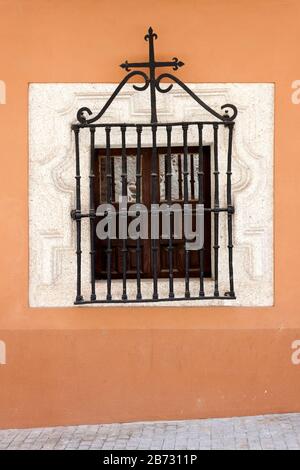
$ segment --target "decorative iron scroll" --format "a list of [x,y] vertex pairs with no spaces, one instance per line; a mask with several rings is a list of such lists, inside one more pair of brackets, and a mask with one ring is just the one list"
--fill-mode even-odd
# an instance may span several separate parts
[[[127,60],[119,66],[130,73],[123,79],[109,99],[97,115],[87,120],[86,113],[91,116],[92,112],[89,108],[83,107],[78,110],[77,117],[79,123],[83,125],[88,125],[97,122],[102,116],[127,82],[132,78],[136,76],[143,77],[145,84],[140,86],[133,85],[134,89],[138,91],[145,91],[150,85],[151,109],[151,123],[157,123],[156,90],[162,93],[168,93],[172,88],[174,84],[168,84],[166,89],[161,88],[161,81],[165,78],[175,82],[181,87],[202,107],[211,114],[222,121],[234,121],[238,112],[236,107],[231,104],[224,104],[220,109],[224,111],[223,115],[214,110],[205,103],[186,85],[180,79],[169,73],[160,74],[156,79],[156,68],[172,67],[175,72],[177,70],[185,64],[175,57],[169,62],[155,61],[154,41],[158,37],[151,27],[150,27],[144,39],[149,42],[149,57],[148,62],[135,62],[129,63]],[[132,68],[140,68],[149,69],[149,76],[144,72],[137,70],[131,71]],[[229,115],[229,109],[233,112],[232,115]]]
[[[72,125],[75,137],[76,177],[76,208],[71,211],[71,216],[76,223],[77,289],[75,304],[133,302],[145,302],[179,300],[235,299],[233,268],[233,229],[232,220],[234,212],[231,187],[233,134],[234,122],[238,112],[234,104],[223,104],[219,113],[204,102],[185,84],[171,73],[162,73],[156,77],[156,69],[170,67],[175,71],[184,65],[176,56],[170,61],[159,61],[155,60],[154,41],[158,37],[150,27],[144,39],[149,43],[149,57],[147,62],[124,62],[120,66],[128,73],[116,88],[114,92],[96,116],[88,107],[81,107],[77,113],[77,123]],[[160,296],[159,289],[158,260],[159,242],[154,237],[151,242],[152,296],[145,296],[142,291],[141,266],[141,239],[137,238],[135,247],[136,261],[136,297],[131,299],[127,292],[128,252],[128,244],[126,239],[122,239],[121,258],[122,275],[121,279],[122,291],[119,298],[115,298],[112,275],[113,251],[112,240],[108,237],[105,251],[106,261],[106,297],[97,298],[95,269],[96,265],[96,215],[94,195],[95,185],[95,135],[98,127],[103,129],[105,138],[105,174],[100,177],[105,181],[106,203],[112,204],[115,187],[114,163],[112,158],[111,129],[115,128],[120,132],[122,145],[120,151],[119,187],[123,196],[128,197],[128,168],[129,156],[126,145],[126,132],[128,128],[135,128],[136,133],[135,170],[135,201],[141,204],[142,172],[141,160],[143,151],[142,134],[144,128],[150,128],[152,136],[151,157],[151,169],[149,177],[151,181],[151,205],[159,203],[158,185],[160,174],[157,138],[157,128],[164,128],[166,133],[165,176],[165,200],[170,207],[172,203],[172,157],[172,132],[175,127],[182,129],[183,204],[189,204],[188,188],[190,175],[188,131],[191,126],[196,126],[198,137],[197,165],[191,165],[197,167],[198,192],[197,203],[204,206],[204,154],[203,131],[206,126],[213,128],[213,154],[214,202],[212,207],[205,207],[205,211],[210,213],[213,223],[212,249],[213,253],[213,293],[206,293],[204,265],[204,248],[199,249],[199,286],[198,295],[191,294],[190,277],[191,256],[184,238],[184,294],[177,297],[174,287],[174,248],[172,231],[168,243],[168,277],[169,291],[168,296]],[[126,83],[134,77],[142,78],[144,83],[132,85],[136,91],[144,91],[150,88],[151,119],[149,123],[138,124],[128,123],[104,123],[99,121]],[[216,120],[165,123],[157,121],[156,92],[167,93],[172,89],[173,85],[172,81],[179,86],[188,94]],[[89,213],[81,212],[80,143],[79,138],[81,129],[90,129]],[[89,299],[85,299],[82,294],[81,271],[82,252],[81,247],[81,224],[83,218],[88,218],[90,226],[90,246],[91,290]],[[220,294],[219,279],[219,253],[220,249],[219,218],[223,211],[227,216],[228,281],[229,289]],[[218,140],[220,127],[228,130],[227,170],[226,175],[226,207],[220,207],[219,169]],[[148,69],[148,74],[135,68]],[[168,79],[168,84],[162,81]]]

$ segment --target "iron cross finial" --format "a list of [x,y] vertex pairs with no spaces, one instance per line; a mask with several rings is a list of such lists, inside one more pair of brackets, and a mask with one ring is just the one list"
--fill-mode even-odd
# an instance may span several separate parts
[[157,39],[157,37],[158,37],[156,33],[153,33],[153,31],[152,27],[149,27],[148,32],[145,36],[144,38],[147,42],[150,38],[150,37],[154,37],[152,38]]
[[163,67],[171,67],[175,70],[177,70],[185,64],[181,61],[179,61],[177,57],[173,57],[171,61],[163,62],[165,61],[155,61],[154,48],[154,42],[153,40],[158,38],[157,34],[153,32],[152,27],[149,27],[148,31],[144,38],[149,44],[149,62],[129,63],[127,60],[119,66],[129,72],[133,68],[141,67],[142,68],[148,68],[152,67],[156,68]]
[[172,67],[174,71],[185,64],[181,61],[179,61],[177,57],[173,57],[172,61],[156,61],[155,58],[154,43],[154,39],[156,40],[158,36],[153,31],[152,27],[149,27],[148,32],[144,38],[149,44],[149,58],[148,62],[135,62],[129,63],[127,60],[119,66],[124,69],[128,72],[130,72],[132,68],[149,68],[149,77],[151,100],[151,122],[157,122],[156,101],[156,79],[155,72],[156,68],[165,67]]

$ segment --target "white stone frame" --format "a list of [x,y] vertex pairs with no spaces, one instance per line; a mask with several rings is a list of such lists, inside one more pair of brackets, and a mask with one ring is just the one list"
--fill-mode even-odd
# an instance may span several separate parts
[[[70,217],[70,212],[75,206],[75,164],[74,141],[70,125],[76,121],[76,112],[80,107],[87,106],[96,114],[115,89],[116,84],[31,84],[29,90],[29,161],[30,264],[29,301],[31,307],[50,307],[73,306],[76,293],[75,224]],[[215,84],[187,84],[190,88],[218,113],[222,104],[231,103],[237,106],[239,112],[236,122],[233,145],[233,201],[235,208],[233,223],[234,257],[234,271],[236,300],[209,300],[146,304],[158,306],[273,306],[273,172],[274,84]],[[157,94],[158,119],[162,122],[212,119],[212,117],[178,86],[174,86],[168,94]],[[141,92],[135,91],[131,84],[127,84],[102,118],[103,122],[149,122],[149,91]],[[220,294],[228,290],[227,221],[225,214],[220,214]],[[88,211],[88,187],[89,145],[88,130],[83,130],[81,136],[82,211]],[[88,219],[82,221],[82,288],[84,297],[88,299],[90,294],[89,247]],[[226,182],[226,137],[222,126],[219,137],[220,190],[220,203],[225,205]],[[128,131],[126,135],[128,146],[136,145],[136,131]],[[174,145],[182,145],[182,131],[178,130],[172,133]],[[96,146],[104,146],[104,131],[96,131]],[[212,145],[212,131],[206,130],[204,134],[204,145]],[[189,145],[197,145],[197,133],[189,130]],[[120,145],[120,138],[113,129],[111,135],[113,147]],[[151,134],[142,132],[144,145],[151,146]],[[158,130],[158,145],[164,145],[166,136]],[[200,281],[191,280],[191,290],[197,292]],[[129,292],[135,296],[135,281],[129,281]],[[104,288],[103,282],[97,282],[98,297]],[[167,280],[160,282],[160,290],[165,292]],[[118,286],[113,294],[120,297]],[[145,290],[149,281],[143,283]]]

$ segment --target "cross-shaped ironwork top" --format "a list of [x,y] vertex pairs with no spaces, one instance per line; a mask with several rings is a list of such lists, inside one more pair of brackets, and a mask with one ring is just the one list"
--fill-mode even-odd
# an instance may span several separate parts
[[147,34],[145,36],[145,40],[149,42],[149,62],[144,62],[130,63],[126,61],[119,66],[124,69],[128,72],[130,72],[132,68],[149,68],[149,82],[150,86],[151,106],[151,122],[153,123],[157,122],[156,97],[156,77],[155,72],[156,68],[165,67],[172,67],[174,71],[185,64],[180,61],[175,57],[170,61],[155,61],[154,40],[158,37],[156,33],[154,33],[152,28],[150,27]]
[[[126,61],[120,66],[128,72],[96,116],[87,119],[87,115],[92,116],[92,111],[86,106],[79,109],[77,113],[77,119],[81,126],[87,126],[96,123],[103,115],[128,81],[137,76],[142,77],[145,83],[141,85],[139,84],[132,84],[135,90],[143,91],[150,87],[151,117],[151,123],[154,124],[158,123],[156,104],[156,91],[163,93],[168,93],[173,87],[173,82],[182,88],[188,94],[205,110],[219,120],[228,123],[234,121],[238,113],[236,106],[229,104],[221,105],[222,114],[221,114],[209,106],[184,83],[176,76],[168,72],[162,73],[156,76],[156,68],[171,67],[175,70],[185,65],[175,57],[170,61],[156,61],[154,50],[154,39],[157,39],[157,34],[152,31],[154,30],[150,27],[144,39],[149,42],[149,58],[148,62],[135,62],[130,63]],[[163,79],[172,81],[164,87],[160,87]],[[149,75],[141,70],[135,70],[131,71],[131,68],[139,69],[144,68],[149,69]],[[230,109],[232,111],[231,115],[227,114]],[[152,129],[155,130],[157,126],[153,126]]]

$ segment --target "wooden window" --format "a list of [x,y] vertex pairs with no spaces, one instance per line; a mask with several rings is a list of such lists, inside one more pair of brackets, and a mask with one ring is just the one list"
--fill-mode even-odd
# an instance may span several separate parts
[[[173,147],[171,160],[172,174],[172,202],[183,205],[183,147]],[[95,177],[95,207],[106,202],[106,174],[105,149],[96,149]],[[142,148],[142,168],[141,201],[149,210],[149,228],[150,226],[151,187],[151,148]],[[189,184],[188,190],[189,202],[196,204],[198,200],[198,148],[190,147],[188,156]],[[121,193],[121,149],[111,149],[112,167],[112,200],[117,212]],[[136,203],[136,163],[135,159],[136,149],[130,147],[126,150],[127,160],[127,192],[129,205]],[[204,220],[205,224],[204,231],[204,277],[211,277],[211,213],[206,210]],[[159,169],[158,193],[161,203],[165,202],[167,192],[166,163],[166,156],[167,148],[158,147]],[[204,207],[211,208],[211,184],[210,147],[206,146],[203,148],[204,164]],[[95,271],[96,279],[105,279],[107,275],[106,268],[106,240],[99,240],[96,236],[96,266]],[[184,256],[184,243],[183,239],[173,241],[174,251],[174,277],[181,278],[185,277]],[[122,241],[115,238],[112,242],[112,278],[122,278]],[[142,260],[141,273],[141,278],[151,278],[151,238],[141,241],[141,255]],[[168,252],[168,240],[161,238],[159,242],[158,271],[158,277],[169,277]],[[127,245],[128,252],[127,261],[127,278],[136,278],[136,241],[128,238]],[[199,251],[190,251],[190,277],[199,277]],[[96,222],[100,219],[97,217]]]

